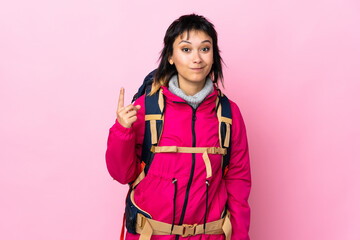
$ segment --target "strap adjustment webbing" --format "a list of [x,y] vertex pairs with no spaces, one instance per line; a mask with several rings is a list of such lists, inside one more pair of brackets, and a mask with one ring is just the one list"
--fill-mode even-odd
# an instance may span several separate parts
[[230,125],[232,125],[232,119],[222,116],[221,111],[222,113],[222,108],[220,104],[217,113],[217,115],[219,123],[219,136],[220,144],[222,144],[221,135],[221,124],[222,122],[225,123],[226,127],[226,132],[225,139],[223,145],[225,147],[229,147],[230,141]]
[[[158,93],[158,102],[157,100],[158,107],[157,111],[154,111],[159,114],[145,114],[145,121],[149,121],[150,122],[151,142],[153,145],[158,143],[158,140],[160,136],[158,136],[157,131],[157,121],[164,121],[164,115],[163,117],[164,109],[164,100],[163,91],[161,88]],[[145,101],[145,105],[147,105],[146,103]]]

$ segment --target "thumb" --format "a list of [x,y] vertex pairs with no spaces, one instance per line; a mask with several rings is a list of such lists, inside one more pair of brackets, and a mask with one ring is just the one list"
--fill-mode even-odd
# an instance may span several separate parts
[[141,105],[137,105],[134,107],[136,107],[138,111],[141,107]]

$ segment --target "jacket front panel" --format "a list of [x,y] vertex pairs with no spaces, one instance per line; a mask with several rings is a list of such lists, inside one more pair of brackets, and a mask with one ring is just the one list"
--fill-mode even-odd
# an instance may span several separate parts
[[[221,155],[215,155],[209,154],[212,172],[212,176],[208,178],[202,153],[156,153],[146,177],[137,187],[135,191],[135,202],[143,209],[152,215],[153,218],[163,222],[172,223],[173,217],[173,199],[175,196],[175,223],[179,223],[183,211],[185,211],[183,223],[189,224],[202,223],[204,220],[206,205],[206,180],[209,181],[208,203],[213,205],[207,209],[207,222],[220,219],[226,200],[226,190],[221,175]],[[219,125],[215,111],[215,106],[216,92],[206,98],[204,102],[200,104],[198,108],[194,109],[180,98],[177,98],[164,88],[164,94],[166,101],[166,107],[164,117],[164,124],[159,146],[198,147],[219,147]],[[174,196],[175,189],[174,178],[177,182],[177,194]],[[188,195],[187,200],[184,199]]]
[[[233,117],[231,157],[228,174],[223,179],[221,167],[221,155],[215,155],[209,154],[212,176],[207,178],[206,169],[202,154],[182,153],[156,153],[147,175],[136,187],[134,197],[136,204],[151,215],[153,219],[171,224],[173,220],[174,206],[173,201],[175,197],[175,224],[179,224],[180,220],[185,224],[203,224],[206,206],[206,180],[209,181],[206,223],[219,219],[226,203],[229,208],[233,230],[232,239],[248,240],[249,219],[250,213],[247,201],[250,188],[250,172],[245,127],[239,110],[235,103],[230,100]],[[219,125],[215,110],[216,90],[205,99],[196,110],[180,98],[174,95],[164,87],[165,105],[164,124],[159,146],[206,147],[219,147]],[[131,128],[126,129],[116,122],[110,130],[106,155],[108,170],[113,178],[124,184],[134,180],[140,172],[140,157],[145,125],[144,116],[144,95],[134,103],[142,106],[137,114],[138,119]],[[191,239],[224,239],[222,235],[197,235]],[[153,236],[152,239],[174,239],[174,236]],[[140,235],[127,233],[127,239],[138,239]],[[177,183],[175,187],[174,178]]]

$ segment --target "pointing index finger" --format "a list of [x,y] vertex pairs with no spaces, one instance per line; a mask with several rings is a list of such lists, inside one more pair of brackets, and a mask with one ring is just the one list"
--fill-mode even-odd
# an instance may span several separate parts
[[121,86],[120,94],[118,102],[118,110],[119,110],[124,107],[124,95],[125,89],[122,87]]

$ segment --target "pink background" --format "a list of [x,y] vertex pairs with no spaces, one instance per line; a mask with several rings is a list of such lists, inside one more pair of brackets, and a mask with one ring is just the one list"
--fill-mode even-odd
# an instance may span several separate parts
[[246,123],[250,148],[253,186],[250,198],[252,212],[250,236],[252,240],[302,240],[306,239],[349,240],[360,240],[360,140],[360,109],[359,105],[360,75],[360,4],[357,0],[297,1],[282,0],[268,1],[128,1],[72,0],[54,1],[36,0],[32,1],[14,0],[0,2],[0,160],[0,239],[62,240],[73,239],[99,240],[119,238],[125,195],[127,188],[114,181],[107,172],[104,158],[108,130],[115,120],[115,114],[120,86],[125,86],[127,103],[146,74],[154,68],[162,46],[162,39],[169,24],[180,15],[195,12],[208,17],[215,25],[219,35],[219,44],[225,64],[225,93],[240,106]]

